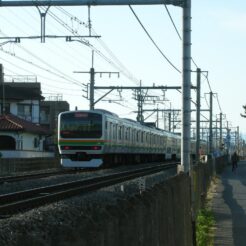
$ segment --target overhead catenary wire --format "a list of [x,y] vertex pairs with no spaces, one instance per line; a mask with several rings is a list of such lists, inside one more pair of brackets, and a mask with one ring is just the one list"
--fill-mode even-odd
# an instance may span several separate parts
[[[97,39],[97,40],[107,53],[110,55],[113,60],[114,61],[112,61],[104,55],[98,50],[97,50],[92,46],[90,47],[94,50],[104,59],[110,64],[118,70],[124,75],[128,78],[135,83],[138,83],[139,81],[123,64],[109,48],[101,39]],[[88,25],[84,22],[82,21],[78,18],[66,11],[64,8],[60,7],[55,7],[59,10],[64,14],[75,21],[80,25],[82,25],[88,28]],[[98,36],[98,35],[94,29],[92,27],[93,35]],[[62,25],[67,27],[67,25],[63,23]],[[70,30],[70,31],[74,34],[74,31]]]
[[[97,39],[97,40],[107,52],[113,59],[118,65],[117,66],[121,72],[122,72],[129,78],[137,84],[139,84],[139,80],[134,77],[129,71],[119,60],[108,47],[101,39]],[[62,8],[60,7],[56,7],[59,9],[64,13],[70,18],[79,23],[77,24],[84,25],[86,28],[87,26],[88,25],[84,22],[80,20],[76,17],[72,15]],[[129,101],[127,106],[123,104],[113,100],[110,100],[111,102],[122,106],[125,107],[129,108]],[[93,35],[98,35],[93,28],[92,27]],[[99,92],[96,93],[100,94]],[[120,68],[118,66],[119,64]],[[123,72],[122,70],[123,68]],[[107,97],[106,98],[107,100]]]
[[[127,77],[128,77],[131,81],[133,76],[129,76],[123,69],[121,69],[119,65],[117,65],[105,55],[99,50],[95,47],[88,41],[82,38],[81,38],[76,41],[83,43],[81,44],[83,44],[87,46],[93,50],[101,57],[112,66],[121,72]],[[59,23],[65,28],[69,31],[74,35],[78,34],[70,27],[60,18],[50,11],[47,13],[49,14]],[[78,18],[75,19],[78,20]],[[134,79],[135,81],[135,78]]]
[[[10,60],[5,59],[2,57],[0,57],[0,60],[4,61],[4,62],[9,64],[16,68],[20,69],[21,71],[25,71],[32,75],[39,76],[37,77],[43,78],[47,80],[52,81],[59,84],[59,85],[62,84],[66,84],[67,86],[67,80],[61,81],[60,79],[59,81],[51,78],[52,77],[47,77],[42,74],[37,73],[25,68],[9,61]],[[19,75],[21,75],[15,72],[17,71],[14,71],[8,68],[5,68],[5,70],[6,70],[12,73],[12,74]],[[80,85],[77,85],[81,87],[82,87],[81,83]],[[63,88],[60,87],[56,87],[61,89]],[[70,87],[69,90],[71,89]],[[42,83],[44,83],[43,81]]]
[[[164,6],[168,14],[170,21],[171,21],[174,28],[180,40],[182,40],[182,37],[180,33],[177,28],[175,23],[167,6],[165,3]],[[191,56],[191,60],[196,67],[197,69],[198,67],[198,66],[192,57]]]
[[144,26],[131,6],[130,4],[129,7],[132,12],[139,23],[151,41],[154,45],[164,58],[177,72],[181,73],[181,72],[167,57],[161,50],[153,39]]
[[182,38],[176,26],[170,13],[166,4],[164,4],[164,6],[172,23],[175,30],[180,40],[182,40]]
[[222,111],[221,106],[219,101],[218,94],[216,94],[216,97],[219,108],[221,113],[222,113]]
[[[61,75],[58,73],[51,71],[51,70],[41,66],[33,62],[16,55],[17,54],[14,54],[10,52],[6,51],[2,49],[0,49],[0,51],[11,56],[28,64],[36,67],[44,71],[54,75],[61,78],[65,80],[66,79],[67,79],[66,77]],[[69,81],[77,85],[81,84],[82,83],[77,83],[73,81]]]
[[[44,64],[48,67],[50,72],[52,68],[54,70],[58,73],[62,74],[63,78],[65,79],[65,78],[69,81],[73,81],[73,83],[81,84],[80,83],[80,82],[69,76],[64,73],[58,69],[56,68],[52,65],[42,59],[38,56],[33,53],[29,50],[25,48],[19,44],[15,44],[15,46],[17,46],[25,52],[29,54],[29,55],[33,57],[40,62]],[[2,33],[2,35],[6,37],[7,35],[5,33],[0,30],[0,33]],[[8,53],[12,55],[13,56],[17,56],[12,52],[13,53],[9,52],[4,52],[7,53]],[[33,62],[29,62],[30,65]],[[1,49],[3,50],[2,46]]]
[[[22,58],[22,62],[23,61],[31,65],[33,65],[39,68],[40,69],[42,69],[47,72],[52,72],[48,70],[43,67],[42,68],[38,65],[31,61],[29,61],[26,59]],[[8,54],[9,55],[17,57],[17,56],[13,53],[9,52],[7,52]],[[19,58],[21,59],[21,57],[18,57]],[[60,89],[62,89],[61,87]]]

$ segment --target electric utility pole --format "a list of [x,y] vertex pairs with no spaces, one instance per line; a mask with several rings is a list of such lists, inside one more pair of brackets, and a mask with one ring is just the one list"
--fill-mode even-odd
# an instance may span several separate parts
[[199,162],[200,150],[200,111],[201,105],[200,100],[201,96],[200,94],[201,82],[200,84],[201,78],[201,69],[199,68],[197,68],[197,100],[196,104],[197,108],[196,115],[196,160],[197,164]]
[[95,72],[94,65],[94,51],[92,51],[92,66],[89,72],[80,71],[76,71],[73,73],[89,73],[90,75],[90,81],[89,94],[90,104],[89,106],[90,110],[94,110],[96,102],[95,101],[94,97],[95,83],[95,74],[99,73],[100,75],[104,74],[108,74],[110,78],[111,74],[118,74],[118,78],[119,76],[119,72]]
[[0,64],[0,86],[2,86],[2,104],[0,106],[1,106],[0,111],[2,115],[5,114],[5,94],[4,79],[4,75],[3,66],[4,65]]
[[191,171],[190,154],[190,134],[191,128],[190,124],[191,116],[191,62],[191,0],[184,1],[183,14],[183,54],[182,89],[182,122],[181,145],[181,166],[184,172],[187,173]]
[[210,115],[209,120],[210,118],[209,127],[209,151],[211,155],[213,151],[213,134],[212,125],[213,121],[212,117],[213,113],[213,92],[210,92]]

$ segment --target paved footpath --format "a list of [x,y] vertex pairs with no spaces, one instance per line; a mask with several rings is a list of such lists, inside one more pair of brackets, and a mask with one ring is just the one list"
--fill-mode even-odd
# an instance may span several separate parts
[[236,172],[231,172],[231,166],[227,167],[222,174],[212,201],[212,209],[214,213],[216,222],[215,239],[214,245],[219,246],[246,246],[246,161],[240,161],[237,168]]

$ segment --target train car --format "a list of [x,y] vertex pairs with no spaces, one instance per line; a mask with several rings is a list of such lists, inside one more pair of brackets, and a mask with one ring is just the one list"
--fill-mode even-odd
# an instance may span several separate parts
[[143,125],[138,122],[132,120],[120,118],[116,114],[103,110],[83,110],[79,111],[69,111],[60,113],[58,117],[58,147],[61,158],[61,165],[64,167],[98,167],[104,164],[132,163],[151,162],[180,159],[180,147],[181,141],[179,135]]

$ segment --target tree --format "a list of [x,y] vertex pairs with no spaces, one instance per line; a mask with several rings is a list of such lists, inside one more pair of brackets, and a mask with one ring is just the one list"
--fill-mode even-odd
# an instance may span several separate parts
[[243,117],[246,118],[246,105],[244,105],[242,106],[245,112],[245,114],[240,114],[242,118]]

